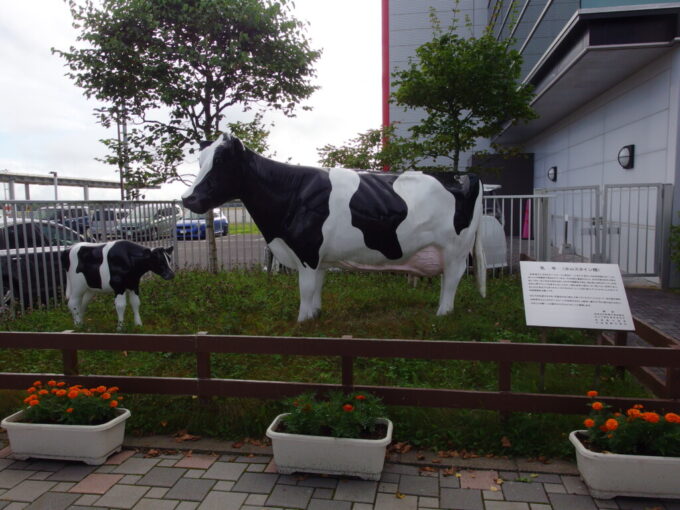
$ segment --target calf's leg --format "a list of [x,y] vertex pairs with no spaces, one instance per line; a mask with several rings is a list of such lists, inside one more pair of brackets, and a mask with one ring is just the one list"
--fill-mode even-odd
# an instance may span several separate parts
[[126,297],[125,293],[121,293],[116,295],[114,301],[118,319],[117,326],[118,330],[122,329],[124,322],[124,314],[126,306]]
[[139,295],[133,290],[128,290],[127,293],[129,297],[131,307],[133,312],[134,318],[134,324],[137,326],[142,326],[141,318],[139,313],[140,301]]
[[68,302],[68,307],[72,314],[74,325],[78,326],[82,324],[84,309],[81,308],[83,298],[83,294],[77,292],[73,289],[70,289],[70,292]]

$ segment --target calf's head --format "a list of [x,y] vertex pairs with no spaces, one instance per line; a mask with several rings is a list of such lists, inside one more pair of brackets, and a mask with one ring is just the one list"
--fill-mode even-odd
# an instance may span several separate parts
[[150,259],[150,264],[149,266],[152,271],[166,280],[171,280],[174,276],[174,272],[172,269],[172,257],[173,247],[165,248],[153,248],[148,255]]
[[199,160],[200,170],[193,184],[182,196],[183,205],[193,212],[201,214],[230,200],[238,198],[238,176],[245,160],[245,147],[239,139],[231,135],[225,133],[209,145],[201,150]]

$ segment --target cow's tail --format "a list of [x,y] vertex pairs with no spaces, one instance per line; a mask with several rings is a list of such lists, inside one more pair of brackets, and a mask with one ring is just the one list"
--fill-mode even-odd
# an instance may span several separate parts
[[486,298],[486,279],[487,275],[486,268],[486,259],[483,246],[482,238],[483,220],[482,222],[483,208],[483,186],[480,180],[479,187],[478,203],[475,212],[479,214],[479,220],[475,237],[475,241],[473,250],[475,259],[474,262],[474,268],[478,289],[482,297]]

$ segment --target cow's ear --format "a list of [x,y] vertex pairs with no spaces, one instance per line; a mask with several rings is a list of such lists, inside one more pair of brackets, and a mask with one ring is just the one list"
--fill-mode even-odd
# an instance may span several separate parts
[[201,141],[200,142],[200,150],[202,150],[211,145],[214,142],[207,140],[203,140]]
[[152,255],[152,253],[151,249],[147,248],[145,248],[143,254],[143,258],[146,259],[150,259]]
[[169,246],[171,247],[165,248],[166,253],[171,254],[173,251],[174,247],[173,246]]

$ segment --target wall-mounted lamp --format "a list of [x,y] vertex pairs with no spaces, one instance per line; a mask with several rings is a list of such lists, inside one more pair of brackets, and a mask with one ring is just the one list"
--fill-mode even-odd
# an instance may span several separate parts
[[556,182],[557,178],[557,168],[558,167],[554,166],[548,169],[547,176],[550,181],[555,182]]
[[635,145],[626,145],[619,150],[617,159],[622,168],[627,169],[632,169],[634,166],[634,161]]

